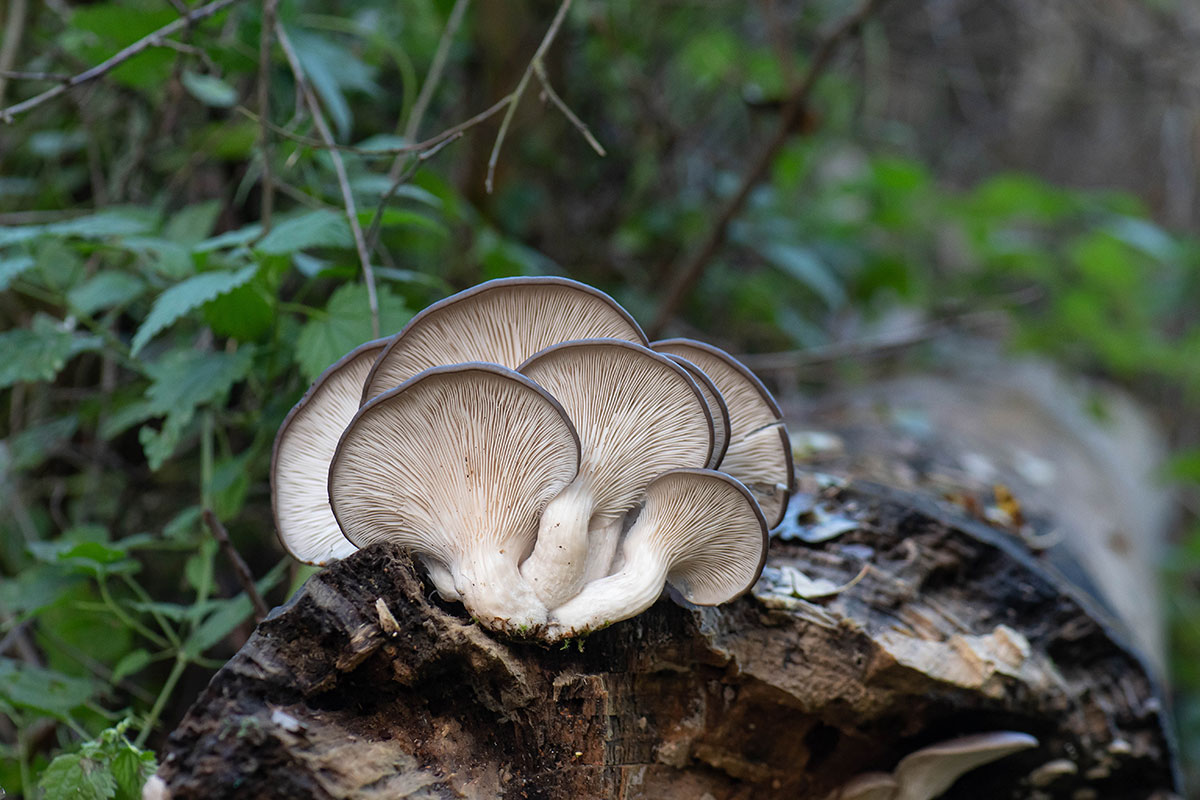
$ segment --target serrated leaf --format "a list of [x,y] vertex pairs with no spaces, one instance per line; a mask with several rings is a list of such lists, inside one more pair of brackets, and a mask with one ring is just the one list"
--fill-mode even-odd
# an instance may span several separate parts
[[187,91],[202,103],[211,107],[228,108],[234,105],[237,101],[237,92],[235,88],[216,76],[198,73],[191,70],[184,70],[180,77],[181,82]]
[[99,688],[92,681],[82,678],[69,676],[44,668],[0,657],[0,697],[16,707],[30,710],[64,720],[70,713],[90,700]]
[[216,335],[235,339],[241,342],[257,341],[269,332],[275,319],[274,307],[269,296],[261,283],[256,281],[247,284],[209,302],[204,308],[205,320]]
[[286,254],[313,247],[332,247],[345,248],[352,247],[354,243],[348,221],[343,214],[331,210],[321,209],[279,223],[254,248],[260,252],[271,255]]
[[132,340],[132,354],[136,355],[154,336],[186,314],[209,301],[246,283],[253,278],[257,271],[257,265],[251,265],[236,271],[219,271],[204,273],[188,279],[168,289],[157,298],[150,312]]
[[58,755],[43,772],[38,784],[44,793],[44,800],[112,800],[117,790],[117,781],[113,775],[95,762],[76,753]]
[[202,656],[204,652],[219,642],[251,615],[252,603],[246,595],[242,594],[234,598],[224,602],[198,626],[191,633],[183,645],[183,652],[192,658]]
[[164,226],[163,237],[169,240],[190,247],[196,245],[206,239],[211,232],[221,211],[221,203],[215,200],[188,206],[169,216]]
[[0,291],[6,290],[15,278],[34,266],[35,260],[26,254],[0,258]]
[[[324,316],[313,319],[306,323],[296,341],[295,358],[306,378],[311,381],[327,367],[351,349],[373,338],[373,334],[366,287],[360,284],[347,284],[336,290],[329,300]],[[379,287],[377,294],[380,316],[380,336],[397,332],[412,315],[402,300],[385,287]]]
[[27,471],[43,463],[55,446],[75,433],[79,420],[77,416],[72,415],[26,429],[4,440],[5,447],[0,450],[0,472],[14,473],[18,471]]
[[101,349],[102,340],[94,336],[84,336],[62,328],[47,316],[40,315],[35,318],[32,329],[17,329],[0,334],[0,352],[5,356],[0,362],[0,388],[6,388],[20,382],[52,381],[70,358],[82,352]]
[[193,252],[200,253],[246,245],[261,235],[262,225],[257,222],[238,229],[226,232],[200,242],[192,247]]
[[149,267],[168,279],[178,281],[190,276],[195,272],[195,265],[188,247],[177,242],[158,237],[137,236],[127,238],[122,242],[126,248],[142,255]]
[[44,232],[61,236],[72,236],[94,239],[142,234],[152,230],[154,226],[153,216],[144,210],[130,209],[126,211],[106,211],[44,226]]
[[140,296],[147,286],[139,277],[124,272],[111,270],[98,273],[72,289],[67,294],[67,300],[73,310],[89,316],[101,310],[125,305]]
[[157,768],[156,760],[153,752],[140,750],[132,745],[127,745],[111,760],[111,771],[117,782],[117,790],[114,800],[142,800],[142,788]]
[[44,234],[46,229],[45,226],[38,225],[24,226],[0,227],[0,246],[7,246],[22,243],[36,238]]

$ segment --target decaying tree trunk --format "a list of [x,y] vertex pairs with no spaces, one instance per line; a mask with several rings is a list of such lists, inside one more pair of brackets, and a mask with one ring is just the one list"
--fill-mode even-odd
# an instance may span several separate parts
[[[1015,536],[978,523],[919,496],[870,484],[825,485],[812,475],[793,506],[820,504],[822,524],[846,529],[821,543],[773,540],[766,576],[753,593],[721,608],[684,608],[666,597],[647,613],[589,636],[578,648],[556,649],[499,640],[471,623],[457,606],[439,604],[401,551],[377,544],[313,577],[293,600],[272,615],[216,677],[169,740],[160,774],[175,798],[249,797],[382,798],[820,798],[860,772],[891,769],[905,753],[946,738],[992,730],[1024,731],[1037,737],[1041,745],[965,775],[947,797],[1167,798],[1175,786],[1174,759],[1162,699],[1148,671],[1106,612]],[[858,582],[826,599],[804,600],[791,591],[788,566],[837,583]]]

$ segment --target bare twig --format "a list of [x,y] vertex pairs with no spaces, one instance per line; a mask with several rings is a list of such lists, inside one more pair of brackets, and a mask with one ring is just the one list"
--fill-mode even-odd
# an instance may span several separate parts
[[401,185],[405,184],[416,172],[427,159],[431,158],[452,141],[462,137],[461,131],[450,137],[444,139],[427,150],[410,158],[407,167],[397,175],[390,185],[389,189],[381,198],[366,235],[366,239],[370,247],[374,249],[382,225],[383,211]]
[[2,105],[9,77],[8,73],[16,62],[22,36],[24,32],[28,5],[27,0],[11,0],[3,20],[4,28],[3,38],[0,42],[0,103]]
[[368,293],[368,303],[371,315],[373,338],[380,336],[379,310],[375,278],[362,228],[359,222],[356,207],[342,155],[336,148],[332,133],[322,111],[318,100],[304,74],[302,66],[284,27],[276,21],[275,34],[284,52],[297,84],[297,91],[303,96],[323,142],[329,146],[329,151],[343,199],[345,210],[351,229]]
[[9,107],[0,110],[0,122],[11,123],[16,116],[32,109],[64,93],[70,89],[101,77],[131,58],[153,47],[164,46],[165,37],[192,26],[196,23],[212,16],[239,1],[237,0],[215,0],[210,3],[193,10],[186,15],[165,25],[128,46],[99,64],[40,94]]
[[803,117],[810,96],[817,81],[842,43],[856,33],[864,23],[887,0],[864,0],[858,9],[841,20],[817,45],[807,70],[782,107],[777,127],[771,137],[755,155],[736,192],[722,207],[707,235],[697,248],[671,271],[670,282],[655,318],[646,331],[651,338],[656,338],[670,321],[676,310],[725,241],[731,222],[742,210],[750,194],[766,175],[777,154],[791,137]]
[[70,80],[71,76],[67,74],[58,73],[38,72],[21,71],[11,70],[0,70],[0,78],[12,80],[23,80],[53,82],[64,82]]
[[[448,58],[451,43],[459,28],[471,0],[456,0],[441,36],[427,75],[404,128],[403,139],[409,143],[418,135],[430,102],[443,74]],[[398,150],[388,172],[389,189],[382,196],[374,211],[367,237],[368,245],[373,249],[381,226],[384,210],[402,184],[407,181],[423,161],[420,157],[415,160],[409,157],[413,150]]]
[[274,205],[274,186],[272,168],[272,143],[270,135],[270,99],[269,94],[272,34],[275,22],[278,0],[264,0],[259,47],[259,58],[257,82],[257,101],[260,119],[260,142],[262,162],[260,221],[264,236],[270,232]]
[[494,174],[500,151],[513,118],[535,69],[556,38],[573,0],[563,0],[547,31],[513,92],[510,94],[511,101],[503,118],[488,161],[485,185],[488,193],[492,193],[494,186]]
[[260,622],[269,614],[269,609],[255,585],[252,574],[248,566],[234,547],[226,530],[211,509],[204,509],[203,514],[203,520],[231,563],[237,580],[251,601],[255,610],[256,622]]
[[539,61],[534,63],[534,71],[542,86],[545,97],[549,99],[574,126],[598,155],[602,157],[606,157],[606,151],[594,136],[587,125],[575,114],[553,88],[549,81],[543,62]]

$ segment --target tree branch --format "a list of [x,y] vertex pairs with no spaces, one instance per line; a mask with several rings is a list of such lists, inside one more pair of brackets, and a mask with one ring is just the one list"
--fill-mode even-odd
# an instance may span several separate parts
[[602,157],[606,157],[606,151],[594,136],[587,125],[575,114],[553,88],[549,81],[543,62],[539,61],[534,63],[534,71],[542,86],[545,97],[551,101],[581,134],[597,154]]
[[272,170],[272,142],[270,136],[270,98],[269,94],[272,34],[275,23],[278,0],[264,0],[259,47],[259,58],[257,82],[257,101],[260,119],[260,142],[263,167],[261,186],[260,220],[264,236],[271,231],[274,202],[274,182]]
[[0,110],[0,121],[10,125],[15,117],[32,109],[58,96],[75,87],[101,77],[131,58],[153,47],[164,46],[164,38],[212,16],[239,1],[237,0],[215,0],[210,3],[200,7],[158,29],[126,47],[106,60],[72,77],[63,83],[24,101]]
[[775,132],[754,157],[736,192],[723,206],[708,234],[697,248],[670,272],[672,276],[656,317],[646,331],[652,340],[660,335],[707,266],[725,242],[731,222],[742,210],[752,190],[762,181],[778,153],[791,137],[802,118],[815,84],[843,42],[858,32],[865,21],[883,5],[886,0],[864,0],[860,7],[840,21],[818,44],[807,70],[784,104]]
[[356,206],[341,152],[336,148],[331,129],[325,119],[318,100],[304,74],[302,66],[283,26],[276,20],[275,34],[284,52],[297,83],[298,91],[309,109],[322,140],[327,144],[343,199],[345,210],[351,229],[368,293],[368,302],[371,314],[373,337],[378,338],[380,334],[379,310],[374,271],[371,265],[365,238],[358,219]]
[[254,583],[253,576],[247,564],[234,547],[231,541],[227,531],[211,509],[205,509],[202,514],[203,520],[231,563],[237,580],[251,601],[255,610],[256,622],[261,622],[269,614],[269,609]]

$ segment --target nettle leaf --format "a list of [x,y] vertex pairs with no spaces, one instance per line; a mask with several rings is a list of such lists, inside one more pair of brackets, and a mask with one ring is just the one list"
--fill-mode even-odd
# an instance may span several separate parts
[[146,283],[136,276],[121,271],[102,271],[67,292],[67,299],[72,309],[81,314],[90,315],[102,310],[122,306],[138,298],[146,289]]
[[262,234],[262,224],[254,223],[238,229],[223,233],[195,244],[192,249],[195,253],[201,253],[247,245]]
[[211,107],[228,108],[233,106],[237,101],[237,90],[217,76],[198,73],[190,70],[184,70],[180,77],[181,83],[190,94],[202,103]]
[[159,430],[145,425],[139,432],[139,438],[151,469],[156,470],[171,456],[192,419],[197,407],[217,400],[248,373],[253,363],[254,349],[249,345],[239,348],[235,353],[217,352],[213,353],[184,350],[172,351],[147,369],[152,381],[146,392],[147,410],[153,415],[166,415]]
[[175,241],[163,238],[150,236],[138,236],[128,238],[123,241],[125,248],[141,255],[146,265],[161,275],[171,280],[181,280],[195,273],[195,265],[188,247]]
[[34,266],[35,262],[33,258],[27,255],[18,255],[0,258],[0,291],[7,289],[14,279]]
[[163,233],[164,238],[188,246],[195,246],[208,237],[216,223],[221,210],[221,203],[216,200],[188,206],[169,216],[164,226]]
[[43,772],[38,785],[44,793],[45,800],[110,800],[115,797],[117,789],[117,781],[114,775],[98,763],[77,753],[58,755]]
[[53,319],[44,315],[37,315],[31,329],[17,329],[0,334],[0,352],[5,356],[0,362],[0,388],[6,388],[20,382],[51,381],[71,358],[82,352],[99,350],[103,343],[99,337],[81,335],[63,328]]
[[[305,325],[296,341],[295,359],[307,379],[311,381],[332,363],[353,348],[374,338],[366,286],[359,284],[347,284],[335,291],[328,302],[325,315],[311,320]],[[403,300],[385,287],[380,287],[377,293],[380,323],[380,336],[397,332],[412,315]]]
[[352,247],[354,243],[348,220],[343,214],[331,210],[323,209],[301,215],[277,224],[254,248],[259,252],[270,255],[286,254],[314,247],[326,247],[347,248]]
[[0,473],[6,472],[13,473],[32,469],[43,463],[60,443],[74,435],[79,423],[78,416],[72,415],[26,429],[3,440],[4,447],[0,449]]
[[43,231],[49,234],[94,239],[134,235],[146,233],[155,227],[155,216],[145,209],[130,208],[109,210],[44,226]]
[[15,706],[64,720],[71,712],[88,702],[100,688],[89,679],[69,676],[44,668],[6,658],[0,658],[0,698]]
[[251,265],[236,271],[217,271],[204,273],[188,279],[164,291],[156,300],[145,320],[132,340],[132,354],[136,355],[153,337],[189,312],[251,280],[257,272],[257,265]]

